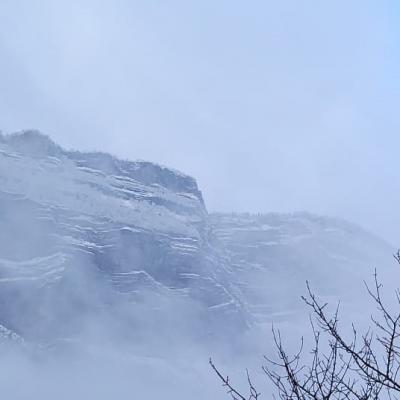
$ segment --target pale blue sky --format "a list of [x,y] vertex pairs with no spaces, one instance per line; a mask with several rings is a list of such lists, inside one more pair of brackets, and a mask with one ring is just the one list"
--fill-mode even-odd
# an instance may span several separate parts
[[197,178],[210,210],[286,211],[303,210],[339,216],[358,222],[400,246],[400,175],[399,160],[400,138],[400,13],[398,1],[320,0],[238,1],[232,0],[170,1],[0,0],[0,129],[8,132],[33,127],[41,130],[66,147],[109,151],[122,157],[147,159],[177,168]]

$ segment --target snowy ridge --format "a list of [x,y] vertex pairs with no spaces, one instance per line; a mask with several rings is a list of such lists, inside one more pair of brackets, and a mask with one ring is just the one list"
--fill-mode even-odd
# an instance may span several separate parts
[[[94,313],[100,307],[104,312],[122,302],[140,303],[154,297],[160,309],[172,299],[194,303],[202,311],[202,318],[219,320],[226,313],[234,326],[245,328],[248,318],[238,289],[218,252],[212,248],[209,240],[208,216],[200,192],[194,179],[172,170],[151,163],[122,161],[106,154],[69,152],[54,144],[51,140],[37,132],[24,132],[0,139],[0,215],[3,224],[10,228],[0,233],[0,302],[14,296],[22,301],[10,305],[0,313],[0,320],[34,340],[59,334],[51,331],[50,326],[68,324],[68,320],[58,321],[62,314],[56,308],[62,309],[72,320],[81,313]],[[25,305],[28,296],[34,300]],[[79,310],[75,310],[75,304],[80,304]]]
[[362,284],[363,279],[367,279],[375,267],[384,272],[392,266],[391,256],[394,250],[387,243],[353,224],[338,219],[318,216],[307,213],[280,214],[276,213],[254,215],[253,214],[212,214],[210,219],[217,242],[223,247],[226,260],[234,270],[242,293],[248,304],[252,314],[260,320],[269,319],[286,318],[303,305],[298,299],[304,293],[306,280],[317,283],[321,295],[339,297],[344,300],[352,298],[354,284]]
[[120,160],[107,154],[66,151],[38,132],[27,131],[9,136],[0,136],[0,306],[0,323],[30,342],[50,343],[78,336],[86,318],[101,315],[112,325],[128,324],[126,332],[139,332],[143,324],[157,324],[161,321],[173,332],[177,327],[169,321],[170,310],[182,318],[182,326],[195,326],[200,336],[240,332],[254,323],[286,318],[296,312],[306,279],[322,282],[320,289],[325,296],[349,295],[352,283],[365,277],[364,273],[374,265],[390,262],[392,250],[387,244],[358,227],[343,221],[304,213],[255,215],[247,214],[208,214],[195,180],[181,173],[149,162]]

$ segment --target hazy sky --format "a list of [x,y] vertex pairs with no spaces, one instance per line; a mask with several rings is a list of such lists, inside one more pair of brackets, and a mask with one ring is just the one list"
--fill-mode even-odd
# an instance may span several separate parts
[[122,157],[155,161],[181,170],[197,178],[210,210],[267,212],[303,210],[339,216],[358,222],[400,246],[400,163],[400,2],[380,0],[292,0],[258,1],[214,0],[93,1],[77,0],[0,0],[0,129],[7,132],[29,128],[38,128],[66,147],[108,151]]

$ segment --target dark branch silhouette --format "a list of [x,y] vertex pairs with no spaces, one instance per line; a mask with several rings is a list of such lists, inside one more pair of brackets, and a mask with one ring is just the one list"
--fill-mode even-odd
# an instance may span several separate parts
[[222,382],[223,382],[223,386],[227,388],[227,393],[230,394],[233,400],[257,400],[260,395],[255,388],[252,383],[248,370],[246,370],[248,384],[250,393],[248,397],[245,397],[230,384],[229,376],[224,377],[216,367],[210,358],[209,363],[214,371]]
[[[382,299],[382,288],[375,270],[372,288],[365,283],[368,294],[375,304],[380,318],[371,317],[371,328],[360,336],[353,324],[351,339],[346,339],[339,328],[339,306],[333,314],[329,315],[327,309],[328,303],[320,303],[307,281],[307,295],[301,298],[311,310],[314,319],[310,318],[313,344],[311,351],[311,360],[307,363],[302,363],[304,342],[302,338],[299,351],[292,356],[288,355],[283,344],[280,332],[272,328],[273,339],[277,352],[277,359],[265,358],[267,364],[261,368],[275,388],[280,399],[285,400],[374,400],[383,398],[396,399],[400,398],[400,382],[399,378],[400,364],[400,291],[396,291],[398,310],[395,314],[389,310]],[[237,389],[233,387],[228,377],[225,378],[210,360],[213,369],[234,400],[252,400],[260,398],[260,394],[254,386],[246,370],[250,395],[246,397]],[[400,265],[400,251],[393,256]]]

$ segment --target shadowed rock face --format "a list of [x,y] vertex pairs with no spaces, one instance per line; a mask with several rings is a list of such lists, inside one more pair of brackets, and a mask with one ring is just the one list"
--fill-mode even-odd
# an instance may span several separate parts
[[66,151],[56,144],[47,136],[33,130],[29,130],[14,134],[5,136],[0,133],[0,143],[7,145],[15,151],[26,156],[37,159],[50,157],[67,158],[74,161],[78,167],[91,169],[103,172],[104,174],[130,178],[149,186],[160,186],[170,191],[195,198],[204,205],[202,195],[197,186],[195,179],[179,172],[150,162],[142,161],[133,161],[121,160],[109,154],[100,152],[84,153],[76,151]]
[[179,172],[147,162],[124,161],[107,154],[66,151],[38,132],[28,131],[0,138],[0,323],[29,340],[42,343],[79,335],[91,319],[101,320],[101,324],[119,325],[132,336],[147,328],[172,332],[178,330],[195,332],[200,337],[241,331],[253,323],[294,311],[306,279],[322,282],[320,289],[326,295],[346,294],[351,282],[369,268],[372,260],[377,264],[390,257],[391,248],[377,238],[346,222],[304,214],[280,215],[208,214],[195,180]]

